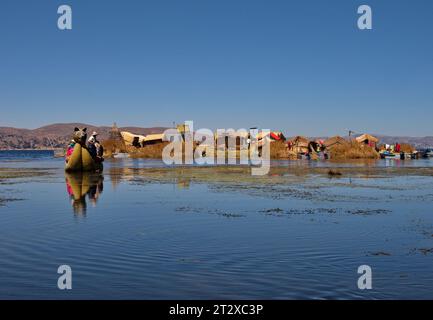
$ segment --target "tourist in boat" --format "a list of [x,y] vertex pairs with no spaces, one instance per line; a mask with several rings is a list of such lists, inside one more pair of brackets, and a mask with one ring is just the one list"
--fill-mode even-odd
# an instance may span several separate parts
[[87,142],[87,148],[91,156],[95,159],[96,157],[97,152],[95,144],[96,140],[96,136],[97,134],[98,133],[94,132],[93,133],[90,137]]
[[71,140],[71,141],[67,148],[66,155],[66,160],[65,158],[66,163],[68,162],[70,157],[72,154],[74,150],[74,147],[76,143],[74,140]]
[[103,160],[103,148],[101,144],[97,138],[98,134],[98,133],[94,131],[88,141],[87,147],[89,151],[89,152],[96,161],[102,162]]

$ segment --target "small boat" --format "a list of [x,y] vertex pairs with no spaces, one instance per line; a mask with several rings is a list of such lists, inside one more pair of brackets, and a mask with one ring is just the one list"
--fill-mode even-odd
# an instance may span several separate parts
[[419,154],[418,151],[417,151],[410,153],[406,153],[405,155],[407,159],[417,159],[419,158]]
[[433,150],[431,149],[422,149],[418,152],[418,156],[421,158],[432,158],[433,156]]
[[381,153],[380,154],[381,159],[402,159],[402,158],[401,154],[398,154],[387,151],[385,151]]
[[103,170],[103,166],[102,162],[98,162],[94,160],[87,149],[82,147],[78,142],[74,147],[74,149],[68,160],[65,164],[65,171],[70,172],[77,172],[81,171],[92,172],[99,172]]

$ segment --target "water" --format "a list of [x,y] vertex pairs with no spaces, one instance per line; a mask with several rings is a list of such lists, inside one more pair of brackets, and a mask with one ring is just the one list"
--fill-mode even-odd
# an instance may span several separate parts
[[33,164],[35,161],[39,162],[45,160],[51,160],[54,156],[54,151],[48,150],[42,150],[38,151],[30,150],[13,150],[9,151],[0,150],[0,163],[2,167],[7,166],[8,162],[9,163],[32,162]]
[[[363,164],[333,164],[325,162],[285,162],[273,163],[284,167],[284,171],[261,178],[252,178],[246,174],[223,168],[203,168],[167,169],[159,161],[127,159],[106,161],[104,175],[64,175],[63,160],[53,158],[50,152],[0,152],[0,298],[79,299],[308,299],[338,298],[345,299],[433,298],[433,232],[433,186],[432,161],[426,160],[393,162],[385,161]],[[381,176],[366,174],[344,174],[338,179],[314,171],[310,174],[292,174],[296,167],[306,167],[319,170],[323,167],[372,168],[407,170],[402,174],[391,173]],[[73,272],[73,289],[68,291],[57,290],[57,267],[64,264],[70,265]],[[357,267],[366,264],[372,267],[373,273],[373,289],[361,291],[357,287]],[[15,175],[1,179],[6,169]]]

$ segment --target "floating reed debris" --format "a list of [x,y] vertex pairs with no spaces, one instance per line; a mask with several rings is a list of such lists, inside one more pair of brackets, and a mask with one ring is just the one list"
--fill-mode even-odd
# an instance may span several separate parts
[[342,176],[342,173],[341,172],[336,170],[331,169],[328,171],[328,175],[331,176]]

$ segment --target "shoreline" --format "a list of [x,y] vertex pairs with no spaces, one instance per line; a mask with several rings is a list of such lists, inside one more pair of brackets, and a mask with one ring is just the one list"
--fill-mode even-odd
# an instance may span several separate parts
[[63,150],[63,148],[54,148],[52,149],[0,149],[0,152],[5,151],[52,151]]

